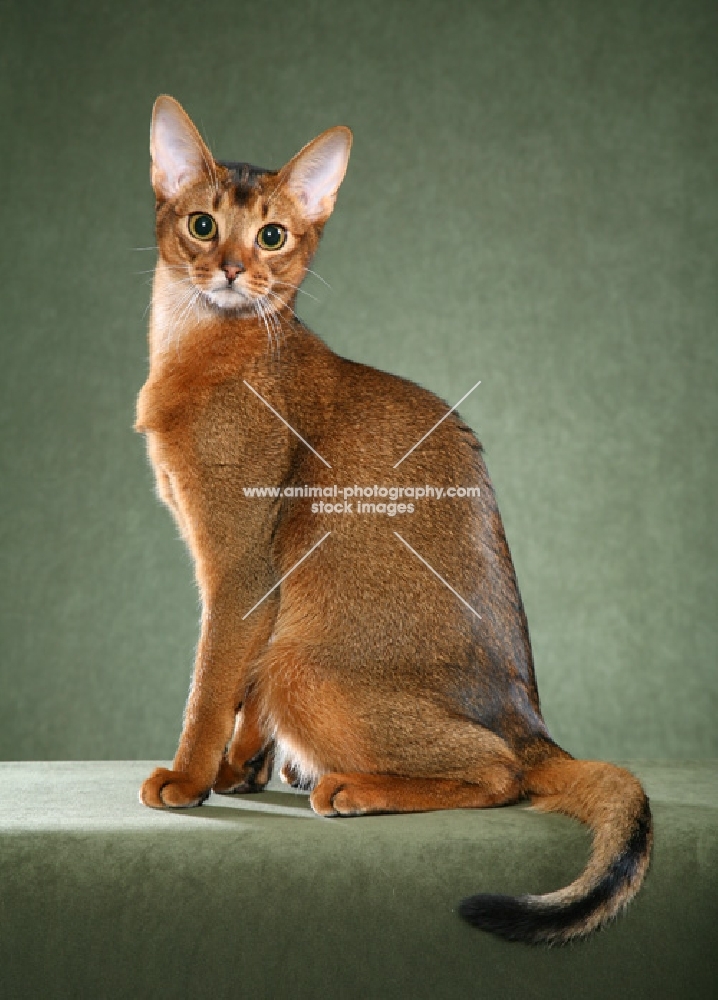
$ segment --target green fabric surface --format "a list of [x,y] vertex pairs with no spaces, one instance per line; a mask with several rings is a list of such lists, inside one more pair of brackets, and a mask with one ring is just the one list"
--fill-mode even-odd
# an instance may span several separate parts
[[218,998],[469,998],[627,998],[700,1000],[714,997],[718,979],[718,765],[706,762],[629,764],[645,783],[653,807],[656,837],[653,864],[643,890],[623,917],[590,940],[561,949],[533,949],[492,939],[462,924],[454,910],[463,895],[477,891],[545,891],[566,883],[585,862],[588,840],[583,828],[562,817],[536,814],[524,807],[340,820],[315,818],[304,795],[273,791],[245,798],[212,797],[200,810],[174,814],[146,810],[137,801],[138,786],[153,765],[148,762],[39,763],[0,764],[0,988],[3,998]]
[[460,411],[485,445],[531,625],[544,712],[555,738],[579,756],[688,758],[718,756],[717,510],[718,316],[718,7],[713,0],[544,0],[365,0],[360,4],[291,0],[205,5],[184,0],[12,0],[2,4],[0,39],[0,141],[6,226],[0,248],[2,315],[0,335],[0,759],[171,757],[174,751],[195,643],[198,614],[191,568],[170,518],[155,499],[142,441],[132,431],[134,399],[145,377],[148,285],[154,239],[148,156],[149,111],[158,92],[169,92],[183,102],[218,155],[278,167],[323,128],[346,122],[356,134],[351,163],[315,267],[331,286],[309,277],[300,315],[340,353],[417,380],[452,403],[482,379]]

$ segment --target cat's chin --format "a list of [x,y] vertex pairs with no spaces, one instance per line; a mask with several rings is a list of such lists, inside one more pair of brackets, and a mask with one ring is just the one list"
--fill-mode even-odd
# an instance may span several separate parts
[[250,315],[255,313],[252,302],[245,294],[232,288],[226,288],[202,293],[206,303],[215,310],[222,313],[231,313],[237,315]]

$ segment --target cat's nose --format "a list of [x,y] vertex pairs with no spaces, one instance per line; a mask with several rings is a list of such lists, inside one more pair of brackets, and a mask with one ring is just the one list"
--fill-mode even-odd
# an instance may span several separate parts
[[242,273],[245,269],[243,263],[233,262],[226,262],[222,264],[222,269],[226,276],[228,283],[231,285],[240,273]]

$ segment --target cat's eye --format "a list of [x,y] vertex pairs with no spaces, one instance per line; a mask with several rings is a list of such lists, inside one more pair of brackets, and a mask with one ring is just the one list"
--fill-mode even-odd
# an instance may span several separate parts
[[188,227],[191,235],[200,240],[207,241],[213,239],[217,233],[217,223],[212,215],[205,213],[193,213],[188,220]]
[[265,250],[278,250],[285,244],[287,237],[287,231],[282,225],[272,223],[264,226],[260,229],[257,235],[257,242],[260,247]]

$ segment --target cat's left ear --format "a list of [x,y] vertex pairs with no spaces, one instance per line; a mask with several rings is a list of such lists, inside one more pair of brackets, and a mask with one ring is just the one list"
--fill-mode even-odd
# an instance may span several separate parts
[[346,172],[352,141],[352,133],[347,127],[338,126],[324,132],[304,147],[281,171],[284,190],[294,197],[305,217],[311,222],[326,221],[333,209],[338,189]]
[[150,132],[151,172],[151,182],[158,199],[172,198],[184,185],[209,176],[213,159],[194,124],[179,103],[169,95],[160,95],[154,105]]

